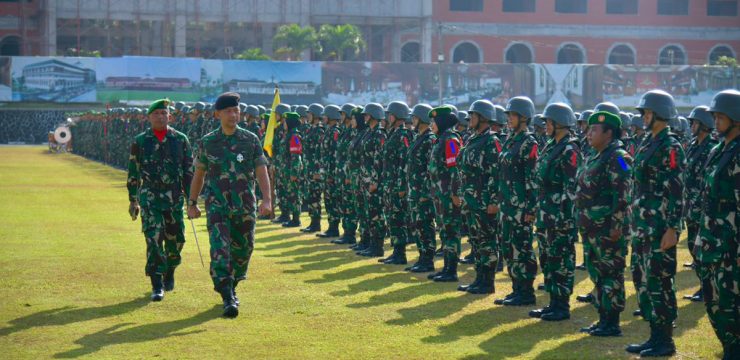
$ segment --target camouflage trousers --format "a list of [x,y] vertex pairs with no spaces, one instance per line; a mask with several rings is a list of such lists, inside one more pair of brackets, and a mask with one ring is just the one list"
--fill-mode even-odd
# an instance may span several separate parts
[[176,268],[181,262],[181,251],[185,243],[184,230],[183,211],[175,209],[166,210],[162,210],[147,208],[142,208],[141,212],[142,230],[144,233],[146,241],[146,256],[145,275],[150,276],[156,274],[164,274],[168,270]]
[[408,243],[409,239],[409,228],[410,218],[408,208],[407,196],[400,197],[397,191],[384,191],[383,195],[384,211],[385,218],[392,245],[402,247]]
[[639,307],[645,320],[658,325],[671,325],[677,316],[677,307],[675,291],[676,257],[676,247],[663,251],[659,248],[663,232],[657,231],[661,235],[645,236],[639,236],[643,233],[638,229],[633,242],[631,265],[633,269],[633,276],[640,275],[640,279],[635,279]]
[[437,193],[437,198],[439,199],[440,209],[441,228],[440,233],[440,241],[443,247],[445,256],[452,257],[459,257],[461,250],[461,246],[460,229],[462,221],[461,212],[461,207],[453,204],[450,194],[445,194]]
[[436,250],[435,227],[435,208],[434,203],[431,198],[425,198],[421,199],[409,199],[409,207],[411,214],[411,227],[410,236],[416,241],[417,249],[421,252],[429,251],[428,249]]
[[699,231],[700,224],[686,219],[686,226],[688,234],[687,242],[687,246],[692,258],[695,265],[694,270],[701,283],[701,275],[699,271],[699,267],[693,252],[695,241]]
[[302,199],[302,194],[300,190],[301,185],[300,181],[288,181],[286,184],[286,196],[285,200],[286,202],[283,208],[288,213],[296,217],[300,216],[301,211]]
[[740,315],[738,311],[740,307],[740,268],[735,257],[731,256],[721,262],[706,264],[697,264],[700,272],[704,299],[709,319],[720,342],[725,346],[732,345],[736,346],[740,345]]
[[565,297],[569,297],[573,291],[575,267],[575,240],[577,237],[577,230],[574,228],[547,228],[536,232],[536,236],[539,242],[540,262],[541,267],[544,277],[545,287],[545,291],[554,296]]
[[536,277],[537,271],[537,262],[533,248],[533,242],[532,225],[525,223],[516,217],[501,213],[501,243],[502,253],[506,261],[508,272],[512,279],[520,281],[527,280],[532,280]]
[[366,229],[363,226],[363,234],[366,234],[368,240],[375,241],[382,241],[385,237],[385,225],[384,220],[382,195],[378,189],[374,192],[370,192],[367,184],[363,184],[361,203],[364,210],[362,215],[365,219]]
[[281,213],[288,214],[289,212],[287,206],[286,186],[289,179],[286,179],[283,167],[275,163],[275,185],[276,207],[279,207]]
[[591,228],[580,228],[584,250],[584,259],[590,279],[594,283],[593,298],[593,306],[601,312],[623,312],[625,305],[625,283],[624,272],[626,265],[626,255],[627,251],[626,240],[623,236],[615,242],[611,240],[609,234],[610,230],[608,226],[600,227],[595,226]]
[[247,270],[254,247],[254,238],[255,220],[253,214],[230,215],[210,211],[207,215],[207,226],[209,233],[211,262],[209,267],[215,290],[219,292],[223,288],[232,286],[236,282],[246,279]]
[[322,181],[313,179],[313,175],[308,175],[310,176],[307,181],[306,192],[304,198],[308,207],[308,214],[312,219],[321,217],[321,205],[322,185]]
[[[339,202],[339,206],[341,213],[342,227],[345,233],[355,233],[358,227],[358,218],[357,209],[358,205],[356,195],[356,186],[351,177],[347,179],[341,179],[341,198]],[[350,180],[348,185],[345,180]]]
[[[338,223],[341,219],[342,212],[341,209],[342,194],[341,189],[334,179],[328,179],[326,183],[323,186],[324,204],[329,223]],[[320,217],[320,210],[319,215]]]
[[498,215],[490,215],[484,210],[472,209],[464,204],[463,208],[467,214],[468,229],[469,233],[468,238],[470,243],[474,250],[476,265],[496,268],[498,262],[499,248],[499,242],[497,234],[498,226]]

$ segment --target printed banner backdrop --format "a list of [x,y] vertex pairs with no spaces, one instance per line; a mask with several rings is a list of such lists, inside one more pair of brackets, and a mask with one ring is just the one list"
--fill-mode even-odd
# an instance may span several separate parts
[[309,104],[315,102],[342,104],[348,102],[363,104],[370,102],[387,103],[394,100],[404,100],[411,105],[422,102],[437,105],[442,87],[443,102],[464,108],[477,99],[488,99],[503,106],[511,96],[524,95],[531,97],[540,110],[548,103],[559,101],[569,103],[577,110],[587,109],[602,101],[612,101],[621,107],[633,108],[645,91],[658,88],[671,92],[684,112],[694,106],[708,103],[716,92],[733,86],[735,79],[730,68],[713,66],[695,66],[547,64],[441,64],[356,62],[285,62],[145,57],[98,58],[36,57],[0,57],[0,101],[56,102],[60,103],[91,102],[109,103],[124,102],[144,103],[161,97],[190,102],[200,101],[211,102],[223,91],[240,92],[244,103],[271,105],[275,85],[280,88],[283,101],[289,104]]

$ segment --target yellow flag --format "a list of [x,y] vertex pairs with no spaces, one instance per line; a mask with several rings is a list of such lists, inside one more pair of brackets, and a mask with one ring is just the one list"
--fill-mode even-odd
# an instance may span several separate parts
[[272,158],[273,152],[273,142],[275,130],[278,126],[276,118],[276,106],[281,103],[280,99],[279,90],[276,86],[275,91],[274,99],[272,104],[271,111],[268,123],[267,130],[264,140],[263,148],[266,153]]

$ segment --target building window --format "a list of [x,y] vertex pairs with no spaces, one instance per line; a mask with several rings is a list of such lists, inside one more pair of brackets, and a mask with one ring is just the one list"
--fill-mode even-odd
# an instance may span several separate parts
[[708,0],[707,5],[707,16],[738,16],[738,0]]
[[587,13],[587,0],[556,0],[555,5],[555,11],[558,13]]
[[638,0],[606,0],[606,14],[638,14]]
[[483,0],[450,0],[450,11],[479,11],[477,12],[483,11]]
[[503,4],[502,8],[503,12],[535,12],[535,6],[536,8],[535,0],[503,0]]
[[622,65],[631,64],[636,64],[635,54],[632,48],[624,44],[620,44],[612,48],[609,54],[608,60],[608,64],[624,64]]
[[505,59],[506,63],[533,63],[533,55],[531,49],[527,45],[520,43],[512,45],[506,50]]
[[420,57],[420,44],[417,42],[408,42],[402,46],[401,51],[401,62],[420,62],[421,58]]
[[463,42],[455,47],[452,58],[454,63],[481,63],[480,53],[477,47],[473,44],[469,42]]
[[663,65],[686,65],[686,55],[684,51],[679,47],[675,45],[670,45],[665,47],[660,51],[658,64]]
[[577,64],[585,62],[585,56],[582,49],[578,46],[574,44],[566,44],[559,49],[557,55],[557,64]]
[[657,5],[657,11],[658,15],[688,15],[688,6],[689,0],[658,0]]
[[710,52],[709,57],[709,64],[715,65],[719,59],[719,58],[723,57],[735,58],[735,54],[732,49],[728,46],[723,45],[719,45],[714,47]]
[[17,56],[21,55],[21,42],[19,37],[12,36],[4,39],[0,43],[0,55],[5,56]]

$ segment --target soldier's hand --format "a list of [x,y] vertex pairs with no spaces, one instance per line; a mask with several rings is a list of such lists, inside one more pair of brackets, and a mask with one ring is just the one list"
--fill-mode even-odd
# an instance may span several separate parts
[[673,247],[677,244],[678,240],[678,236],[676,230],[672,228],[668,228],[662,237],[660,247],[663,251],[667,250]]
[[400,197],[404,197],[406,194],[406,192],[404,191],[400,191],[399,193],[398,191],[398,196]]
[[272,213],[272,206],[271,202],[266,201],[262,201],[260,205],[259,206],[259,211],[260,215],[267,216],[271,215]]
[[131,216],[133,222],[137,219],[138,215],[140,212],[140,207],[137,201],[132,201],[131,203],[130,201],[129,212],[130,217]]
[[348,179],[346,179],[345,181],[344,179],[344,184],[346,185],[350,185],[351,183],[352,182]]
[[319,174],[314,174],[313,176],[313,180],[319,180],[321,179],[321,175]]
[[524,222],[528,224],[531,223],[535,220],[535,216],[533,215],[529,215],[529,214],[524,216]]
[[496,205],[495,205],[492,204],[487,206],[487,214],[492,215],[494,215],[498,213],[499,211],[499,207]]
[[200,217],[201,215],[201,211],[198,206],[199,205],[194,205],[192,206],[188,206],[187,212],[188,218],[189,219],[196,219]]
[[460,198],[457,196],[453,195],[451,196],[453,204],[456,207],[460,207],[462,202]]
[[621,238],[622,234],[622,233],[621,229],[617,228],[610,230],[610,236],[609,234],[610,240],[610,241],[615,242],[616,242]]
[[297,182],[297,178],[296,176],[292,176],[291,175],[290,180],[295,182],[296,180]]
[[377,185],[375,184],[370,184],[369,187],[369,192],[371,193],[375,193],[373,192],[377,191]]

